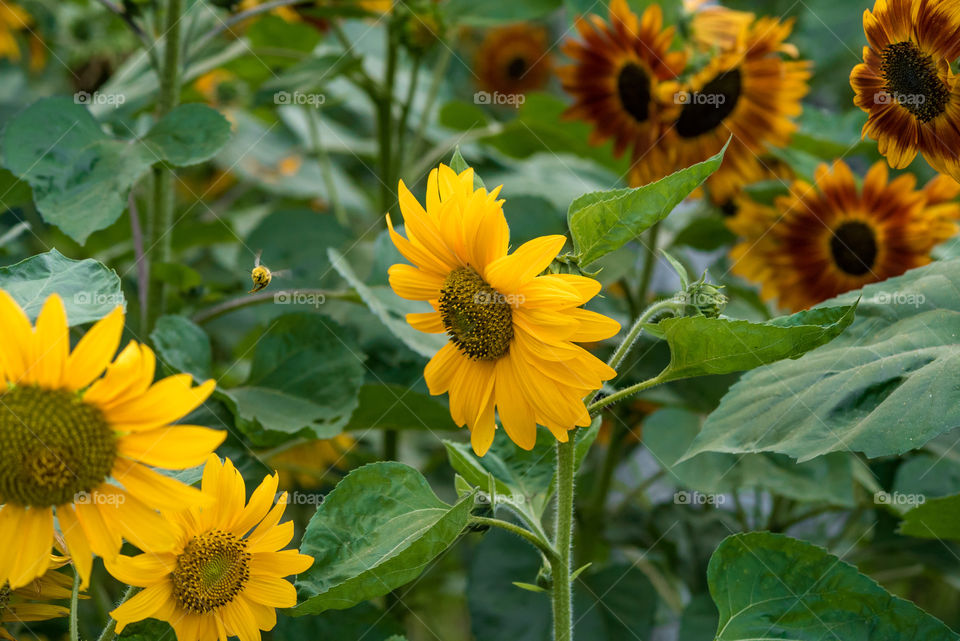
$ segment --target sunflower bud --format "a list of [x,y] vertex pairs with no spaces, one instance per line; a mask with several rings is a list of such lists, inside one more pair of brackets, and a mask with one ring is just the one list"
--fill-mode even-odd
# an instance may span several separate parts
[[442,40],[445,27],[439,13],[432,5],[422,10],[412,9],[403,17],[400,33],[400,40],[404,47],[414,55],[422,55],[431,49],[438,41]]
[[683,295],[689,310],[695,314],[714,319],[720,315],[728,302],[728,298],[721,292],[722,288],[706,282],[704,278],[689,285]]

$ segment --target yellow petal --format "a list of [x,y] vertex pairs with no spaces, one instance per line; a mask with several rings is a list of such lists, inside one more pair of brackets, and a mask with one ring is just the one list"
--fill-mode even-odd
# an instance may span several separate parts
[[236,635],[242,641],[261,641],[261,635],[255,619],[252,613],[242,600],[233,600],[219,610],[223,618],[226,629],[229,634]]
[[171,522],[165,519],[156,511],[127,492],[105,483],[92,497],[104,520],[109,527],[142,550],[152,552],[164,552],[172,549],[177,542],[178,532]]
[[251,576],[271,576],[280,577],[296,575],[304,572],[312,566],[314,560],[311,556],[300,553],[296,550],[286,550],[277,552],[259,552],[253,555],[250,566]]
[[110,612],[110,616],[117,621],[117,633],[121,632],[127,624],[143,620],[152,617],[169,606],[173,599],[172,583],[168,581],[163,581],[147,588],[132,597]]
[[0,289],[0,331],[6,340],[3,348],[0,352],[0,371],[5,380],[16,383],[22,380],[32,360],[33,331],[29,320],[21,308],[6,291]]
[[49,388],[59,388],[63,381],[65,367],[69,351],[69,336],[65,308],[59,295],[53,293],[46,301],[37,319],[34,340],[35,359],[24,380]]
[[175,425],[169,427],[137,432],[120,437],[117,442],[118,453],[131,459],[153,466],[169,469],[184,469],[201,465],[206,459],[226,438],[228,432],[199,426],[185,425]]
[[188,374],[178,374],[160,380],[143,393],[122,403],[114,404],[104,408],[104,413],[110,424],[123,425],[125,429],[150,429],[171,423],[181,418],[202,404],[214,390],[215,382],[211,379],[196,387],[192,386],[192,377]]
[[123,555],[119,555],[112,560],[105,562],[105,567],[112,576],[123,583],[140,587],[145,587],[166,580],[166,575],[170,574],[176,567],[176,557],[171,553],[150,553],[131,557]]
[[163,511],[177,512],[197,505],[208,505],[213,501],[199,490],[130,460],[119,458],[115,462],[112,476],[132,495],[145,503]]
[[56,514],[60,529],[65,541],[70,558],[81,578],[81,589],[86,589],[89,584],[93,561],[93,552],[82,527],[72,506],[68,504],[56,507]]
[[118,306],[99,321],[80,339],[67,361],[64,383],[66,387],[72,390],[78,390],[87,386],[95,379],[102,374],[117,351],[124,325],[124,314],[122,306]]
[[248,503],[243,509],[237,519],[230,527],[230,531],[241,537],[245,535],[265,517],[273,505],[276,495],[279,479],[278,473],[266,477],[253,493]]
[[28,584],[45,573],[49,567],[51,558],[50,551],[53,544],[53,514],[51,508],[30,507],[26,509],[20,519],[20,529],[17,533],[17,557],[11,570],[8,579],[11,588],[15,589]]
[[246,597],[264,605],[276,608],[286,608],[293,607],[297,602],[297,594],[293,584],[284,579],[266,576],[251,576],[244,587],[244,593]]
[[559,235],[553,235],[536,238],[520,246],[511,254],[498,259],[487,266],[484,275],[486,281],[499,292],[505,294],[512,293],[546,269],[557,255],[566,241],[566,237]]

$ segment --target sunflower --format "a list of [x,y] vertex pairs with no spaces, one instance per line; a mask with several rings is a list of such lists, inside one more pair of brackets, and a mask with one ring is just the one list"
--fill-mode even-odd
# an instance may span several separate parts
[[666,100],[672,101],[673,85],[664,86],[664,81],[675,79],[686,65],[685,53],[667,51],[675,34],[672,27],[664,29],[662,12],[658,4],[650,4],[640,19],[628,8],[625,0],[613,0],[610,5],[609,25],[596,15],[577,19],[576,27],[584,42],[568,41],[561,50],[575,62],[557,70],[564,89],[575,98],[576,103],[565,112],[566,117],[591,122],[594,127],[590,140],[592,144],[599,144],[609,139],[614,140],[614,154],[619,157],[630,146],[633,160],[640,158],[658,141],[661,112],[669,106],[664,100],[664,89],[671,91]]
[[317,488],[331,469],[343,469],[347,452],[355,446],[355,441],[349,434],[341,434],[329,439],[320,439],[301,444],[282,451],[268,459],[266,463],[278,471],[282,485],[286,487],[295,485],[304,488]]
[[942,174],[917,191],[915,176],[903,175],[889,182],[887,166],[881,161],[872,166],[859,189],[848,166],[838,159],[830,169],[823,163],[815,172],[816,187],[800,179],[792,183],[789,194],[776,198],[775,209],[741,198],[739,214],[729,221],[731,228],[746,239],[731,250],[734,273],[762,284],[762,297],[767,300],[778,299],[781,306],[794,311],[804,309],[847,291],[899,275],[910,269],[929,263],[931,249],[957,232],[960,204],[951,201],[960,193],[960,185]]
[[551,60],[546,29],[525,23],[520,23],[492,29],[487,32],[477,52],[474,65],[480,88],[488,92],[512,95],[521,94],[544,87],[550,76]]
[[[73,578],[54,569],[66,564],[68,560],[62,557],[52,557],[51,568],[43,575],[33,580],[26,585],[16,589],[10,589],[9,585],[0,586],[0,639],[15,641],[11,633],[3,627],[3,623],[19,623],[45,620],[68,616],[70,611],[67,607],[48,603],[52,601],[70,599],[72,595]],[[80,595],[82,599],[87,595]]]
[[733,50],[755,17],[754,13],[729,9],[709,0],[683,0],[683,8],[689,22],[689,29],[691,38],[694,44],[701,49],[708,50],[715,48],[722,50]]
[[6,58],[16,62],[22,59],[21,48],[17,38],[18,33],[28,32],[27,44],[30,57],[30,70],[36,71],[42,68],[46,60],[46,49],[41,38],[31,30],[33,19],[23,8],[12,2],[0,2],[0,59]]
[[223,441],[227,433],[189,425],[169,425],[203,403],[215,387],[212,380],[193,388],[189,374],[172,376],[154,383],[155,356],[148,347],[132,342],[110,363],[118,347],[124,323],[124,312],[118,307],[92,327],[70,351],[69,330],[61,297],[52,294],[45,302],[34,328],[16,301],[0,289],[0,333],[7,338],[0,352],[0,544],[0,582],[16,590],[44,574],[50,566],[55,514],[68,550],[85,587],[89,579],[93,553],[106,558],[119,553],[122,537],[139,546],[173,546],[173,532],[154,508],[194,503],[203,498],[199,492],[146,466],[180,469],[198,465]]
[[458,426],[468,425],[474,450],[481,457],[494,440],[495,409],[507,434],[518,446],[529,450],[535,445],[537,424],[547,427],[560,442],[567,442],[568,430],[591,423],[582,398],[617,373],[574,342],[603,341],[619,332],[619,324],[603,315],[580,308],[601,290],[598,281],[578,275],[540,275],[551,263],[565,243],[565,236],[546,236],[529,241],[508,255],[509,231],[496,190],[475,189],[472,168],[459,174],[442,164],[428,178],[425,210],[401,181],[398,196],[408,238],[397,235],[387,215],[390,236],[398,249],[412,264],[394,264],[389,270],[390,287],[402,298],[429,301],[435,311],[406,316],[413,328],[430,333],[446,333],[450,341],[427,364],[424,376],[431,394],[449,393],[451,415]]
[[169,622],[175,631],[178,641],[215,641],[236,635],[242,641],[260,641],[260,630],[271,630],[276,622],[275,608],[293,607],[297,601],[295,587],[283,577],[304,572],[313,562],[313,558],[293,550],[282,550],[294,536],[294,522],[278,524],[285,510],[287,494],[283,493],[274,506],[278,483],[278,475],[267,476],[247,501],[244,480],[228,458],[223,462],[212,454],[205,464],[201,491],[212,501],[203,507],[168,513],[177,534],[177,542],[173,550],[146,550],[144,554],[131,557],[121,555],[106,563],[108,571],[119,580],[145,589],[112,611],[119,633],[128,624],[151,617]]
[[854,103],[869,115],[862,134],[878,141],[879,149],[892,168],[903,168],[911,163],[919,151],[931,166],[960,182],[960,85],[949,65],[960,56],[960,14],[955,3],[929,0],[877,0],[872,13],[868,10],[864,12],[864,28],[869,46],[863,47],[864,62],[855,66],[849,79],[855,92]]

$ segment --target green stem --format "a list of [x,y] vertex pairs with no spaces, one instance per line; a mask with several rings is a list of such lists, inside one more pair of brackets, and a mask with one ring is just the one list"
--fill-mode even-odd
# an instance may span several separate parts
[[383,84],[384,90],[377,103],[379,152],[380,152],[381,214],[387,212],[393,208],[393,191],[395,187],[393,179],[392,145],[393,137],[393,109],[394,89],[397,61],[397,49],[394,35],[395,29],[392,22],[387,25],[385,38],[387,60]]
[[555,535],[554,547],[557,552],[557,557],[552,564],[552,602],[554,641],[573,641],[572,615],[571,560],[573,537],[574,479],[575,472],[574,451],[574,443],[571,438],[565,443],[557,442],[557,489]]
[[[151,233],[149,251],[152,263],[170,263],[172,256],[172,236],[174,197],[172,169],[159,164],[153,167],[154,184],[152,216],[149,226]],[[180,85],[180,35],[183,0],[168,0],[167,8],[163,67],[161,73],[156,116],[159,121],[179,103]],[[155,280],[151,288],[148,303],[148,332],[163,311],[166,293],[165,282]]]
[[677,306],[682,304],[673,299],[666,299],[657,302],[649,306],[637,319],[632,326],[625,338],[617,348],[614,353],[608,361],[608,365],[615,370],[620,366],[625,358],[629,353],[642,331],[644,324],[648,322],[651,318],[660,312],[666,310],[676,310]]
[[[111,617],[107,624],[96,641],[110,641],[115,638],[116,620]],[[127,601],[138,592],[140,588],[133,586],[129,586],[117,606],[118,607]]]
[[598,411],[621,400],[641,391],[648,389],[665,382],[658,376],[633,385],[613,393],[588,405],[587,409],[591,416],[595,415]]
[[416,90],[418,86],[420,68],[421,66],[421,56],[415,55],[413,61],[413,68],[410,76],[407,94],[403,104],[400,119],[397,128],[397,148],[395,154],[394,166],[398,168],[402,166],[406,140],[409,117],[413,102],[416,96]]
[[551,546],[549,542],[527,529],[509,522],[494,518],[475,516],[471,516],[470,522],[477,525],[482,525],[499,528],[512,533],[526,540],[536,547],[552,562],[558,558],[558,552]]
[[69,628],[70,641],[79,641],[78,605],[79,596],[80,578],[79,572],[75,569],[75,573],[73,586],[70,603]]

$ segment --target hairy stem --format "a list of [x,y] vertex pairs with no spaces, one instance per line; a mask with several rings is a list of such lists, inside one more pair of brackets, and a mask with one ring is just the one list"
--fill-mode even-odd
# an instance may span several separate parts
[[552,601],[554,641],[573,641],[572,619],[571,560],[573,533],[574,480],[575,468],[574,443],[572,438],[565,443],[557,442],[557,487],[555,537],[554,547],[557,552],[557,557],[552,563]]

